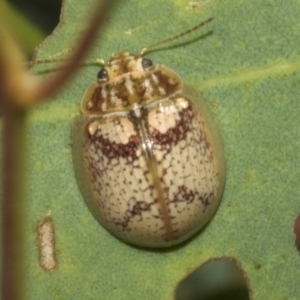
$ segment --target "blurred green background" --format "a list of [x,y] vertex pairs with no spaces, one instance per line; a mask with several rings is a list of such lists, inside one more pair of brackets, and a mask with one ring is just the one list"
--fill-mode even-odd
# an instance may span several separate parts
[[8,17],[17,39],[21,41],[21,45],[24,49],[29,59],[32,56],[36,47],[49,35],[58,24],[62,2],[62,0],[7,0],[8,8]]

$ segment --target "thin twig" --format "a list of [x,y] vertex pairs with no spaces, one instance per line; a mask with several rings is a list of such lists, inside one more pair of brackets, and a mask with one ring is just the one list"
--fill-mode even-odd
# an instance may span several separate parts
[[59,89],[73,74],[76,69],[80,64],[89,50],[95,38],[99,28],[102,26],[107,17],[108,12],[111,10],[112,6],[116,1],[109,1],[107,0],[96,8],[96,12],[92,20],[88,29],[84,34],[82,38],[78,43],[78,47],[75,51],[67,61],[64,67],[55,76],[51,78],[46,82],[40,85],[33,96],[32,101],[40,103],[42,101],[47,97],[51,95]]
[[[14,92],[19,87],[18,82],[13,82],[12,76],[14,72],[7,73],[9,66],[5,54],[9,54],[7,48],[3,48],[1,54],[5,55],[0,60],[0,97],[4,103],[4,115],[2,169],[3,194],[2,207],[2,290],[1,300],[19,300],[24,298],[22,258],[23,253],[23,242],[22,238],[24,234],[23,229],[23,186],[23,157],[24,147],[23,143],[25,127],[25,118],[26,112],[24,109],[41,102],[59,89],[71,76],[89,49],[96,35],[97,29],[102,25],[113,2],[106,0],[102,6],[96,9],[96,13],[87,31],[79,44],[79,47],[68,61],[62,71],[55,74],[48,82],[36,85],[31,97],[22,97],[20,91]],[[25,99],[30,99],[28,103],[21,102]],[[13,88],[6,86],[12,83],[14,83]],[[15,55],[20,57],[17,48]],[[28,87],[28,96],[32,92]],[[31,78],[27,74],[23,77]],[[12,47],[12,52],[16,49]],[[18,61],[14,66],[18,66]],[[18,70],[15,67],[13,71]]]
[[3,133],[3,145],[2,174],[3,178],[2,223],[2,295],[1,299],[12,300],[19,300],[24,298],[24,290],[22,284],[22,262],[21,257],[23,254],[23,242],[22,238],[23,218],[23,193],[22,182],[23,160],[24,144],[23,146],[25,112],[16,109],[11,101],[4,101],[4,107],[5,113]]

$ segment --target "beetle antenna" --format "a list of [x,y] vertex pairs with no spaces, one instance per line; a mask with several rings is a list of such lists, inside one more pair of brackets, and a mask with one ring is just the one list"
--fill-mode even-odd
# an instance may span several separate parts
[[[36,59],[36,60],[28,62],[26,63],[32,65],[34,64],[49,63],[55,63],[64,62],[67,60],[65,59]],[[84,61],[81,65],[96,64],[101,65],[101,66],[105,65],[105,61],[102,59],[98,59],[98,58],[96,59],[89,59]]]
[[213,20],[213,16],[205,21],[197,25],[192,28],[188,29],[188,30],[183,32],[179,34],[161,41],[155,43],[144,48],[140,51],[140,56],[141,56],[150,49],[155,47],[159,45],[167,43],[180,38],[186,35],[187,35],[201,27],[210,22]]
[[[51,58],[47,59],[36,59],[26,63],[29,65],[39,64],[46,63],[57,63],[64,62],[68,59],[64,58]],[[98,58],[96,59],[88,59],[84,61],[81,65],[96,64],[103,66],[105,65],[105,61],[102,59]],[[58,56],[62,54],[64,52],[69,52],[73,49],[68,48],[67,50],[53,55],[54,56]]]
[[105,63],[104,59],[97,58],[95,59],[88,59],[83,62],[82,65],[95,64],[97,64],[103,66],[105,65]]

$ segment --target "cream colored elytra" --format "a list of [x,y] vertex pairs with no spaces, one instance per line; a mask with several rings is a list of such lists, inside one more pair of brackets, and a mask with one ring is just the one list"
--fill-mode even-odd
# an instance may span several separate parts
[[85,201],[101,225],[114,235],[124,241],[138,246],[155,248],[171,246],[185,241],[197,232],[211,219],[219,204],[224,184],[224,162],[222,144],[216,128],[203,100],[199,97],[192,102],[193,95],[184,89],[181,78],[173,71],[161,65],[153,65],[150,60],[125,52],[112,57],[98,75],[99,79],[91,84],[84,95],[81,104],[82,115],[75,118],[73,126],[73,154],[76,177]]

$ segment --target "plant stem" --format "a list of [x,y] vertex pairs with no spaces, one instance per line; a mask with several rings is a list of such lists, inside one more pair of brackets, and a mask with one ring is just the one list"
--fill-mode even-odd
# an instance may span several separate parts
[[15,108],[12,101],[4,101],[5,111],[3,134],[3,167],[2,180],[3,184],[2,191],[3,191],[2,208],[2,295],[2,299],[9,300],[24,299],[24,290],[22,285],[23,281],[23,269],[21,264],[23,252],[23,234],[22,229],[24,228],[23,219],[23,188],[22,179],[23,168],[24,134],[25,112]]

